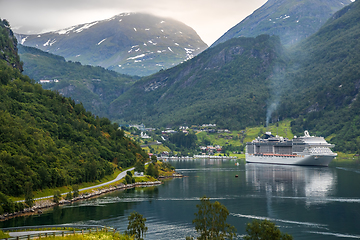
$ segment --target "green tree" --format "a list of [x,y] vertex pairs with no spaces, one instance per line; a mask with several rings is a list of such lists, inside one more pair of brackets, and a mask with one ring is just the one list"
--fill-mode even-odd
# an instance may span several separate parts
[[79,196],[79,190],[78,185],[73,185],[75,186],[72,186],[73,191],[72,192],[73,198],[75,198]]
[[286,233],[281,233],[281,231],[276,227],[274,223],[268,220],[258,221],[260,220],[253,220],[252,223],[248,223],[246,229],[246,231],[248,235],[244,236],[244,240],[258,240],[262,239],[273,240],[292,240],[293,238],[292,236]]
[[157,157],[154,155],[152,155],[151,158],[151,162],[154,164],[158,163],[157,162]]
[[146,174],[150,176],[153,176],[154,178],[155,172],[155,168],[153,163],[150,163],[147,168],[146,170]]
[[131,184],[132,182],[132,177],[131,176],[127,174],[125,177],[125,180],[126,184]]
[[15,205],[15,212],[20,212],[24,210],[25,206],[22,202],[16,202]]
[[15,210],[15,206],[14,202],[10,200],[8,196],[7,196],[1,192],[0,193],[0,213],[13,213]]
[[61,194],[59,190],[55,190],[54,192],[53,199],[53,203],[54,201],[57,205],[58,204],[61,198]]
[[159,178],[159,165],[157,164],[155,164],[154,169],[154,176],[155,178]]
[[195,218],[192,223],[195,224],[195,230],[201,234],[197,239],[202,240],[215,239],[219,240],[228,239],[232,239],[235,235],[236,230],[234,226],[232,226],[226,222],[229,212],[226,207],[217,201],[212,204],[209,199],[205,196],[200,199],[201,203],[195,206],[198,208],[198,213],[195,213]]
[[133,236],[134,236],[135,239],[143,239],[144,234],[145,234],[148,229],[145,225],[146,219],[140,214],[136,212],[132,212],[128,217],[129,222],[128,225],[127,229],[126,234]]
[[144,162],[143,164],[141,161],[137,161],[135,164],[135,169],[133,170],[137,172],[141,173],[139,172],[144,172],[145,170]]
[[70,190],[67,194],[65,199],[67,200],[71,200],[73,197],[72,193]]
[[31,208],[34,204],[34,200],[33,198],[34,196],[32,190],[32,183],[30,182],[26,182],[25,185],[25,204],[29,207]]

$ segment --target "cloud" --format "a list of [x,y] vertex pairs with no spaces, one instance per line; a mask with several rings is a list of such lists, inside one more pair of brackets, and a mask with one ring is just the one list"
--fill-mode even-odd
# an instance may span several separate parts
[[209,45],[215,41],[229,29],[262,5],[267,1],[265,0],[224,0],[220,1],[216,0],[154,0],[152,1],[144,0],[58,0],[0,0],[0,17],[8,20],[16,32],[25,33],[36,33],[65,28],[73,25],[105,19],[124,12],[145,12],[160,16],[169,17],[180,21],[195,29],[205,42]]

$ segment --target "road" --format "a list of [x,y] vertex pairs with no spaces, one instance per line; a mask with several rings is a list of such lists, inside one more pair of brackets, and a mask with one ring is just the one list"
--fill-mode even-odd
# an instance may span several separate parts
[[[134,167],[131,168],[122,172],[114,179],[110,181],[93,186],[88,187],[80,189],[79,188],[79,192],[82,191],[86,191],[92,189],[101,187],[118,181],[125,177],[127,173],[127,171],[131,171],[134,170]],[[51,198],[54,196],[52,195],[48,196],[39,198],[35,198],[34,200],[41,200]],[[63,193],[60,195],[65,195],[68,193]],[[19,202],[24,202],[24,200],[23,200]],[[149,163],[144,163],[147,164]]]
[[[133,168],[131,168],[127,170],[122,172],[113,180],[97,185],[85,188],[79,189],[79,191],[84,191],[92,189],[101,187],[118,181],[125,177],[127,173],[125,172],[134,170],[134,166]],[[61,194],[64,195],[68,193],[66,193]]]

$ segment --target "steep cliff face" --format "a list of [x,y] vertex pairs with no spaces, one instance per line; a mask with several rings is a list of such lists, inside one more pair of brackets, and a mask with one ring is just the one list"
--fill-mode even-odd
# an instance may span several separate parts
[[255,37],[261,34],[278,35],[284,45],[292,45],[308,37],[316,32],[334,13],[352,2],[351,0],[306,0],[302,1],[294,0],[269,0],[252,14],[236,25],[227,32],[215,42],[212,46],[236,37]]
[[22,71],[22,64],[19,57],[17,53],[17,41],[12,30],[11,31],[10,25],[7,20],[1,20],[0,18],[0,59],[4,60],[10,65],[14,68],[16,68]]
[[167,18],[163,18],[141,13],[124,13],[105,20],[75,26],[54,32],[50,32],[42,34],[32,35],[17,34],[18,41],[24,45],[38,48],[51,53],[65,57],[68,60],[80,62],[87,65],[99,66],[125,74],[143,76],[152,74],[162,69],[166,69],[176,65],[195,56],[207,48],[207,46],[193,29],[180,22]]

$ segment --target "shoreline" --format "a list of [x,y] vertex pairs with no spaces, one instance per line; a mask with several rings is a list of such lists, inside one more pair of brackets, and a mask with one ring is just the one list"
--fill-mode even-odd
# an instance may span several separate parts
[[92,198],[97,197],[104,194],[118,190],[122,190],[129,189],[137,187],[144,187],[157,186],[162,184],[164,182],[158,181],[152,182],[140,182],[129,184],[125,184],[121,183],[117,185],[106,188],[93,190],[91,193],[84,193],[75,198],[69,200],[61,199],[58,204],[52,201],[52,198],[48,198],[43,200],[39,200],[35,202],[33,207],[29,208],[25,208],[22,212],[16,212],[8,214],[8,213],[0,215],[0,221],[5,221],[16,217],[32,215],[37,214],[41,214],[42,210],[52,208],[52,207],[64,205],[83,200],[86,200]]

